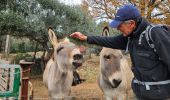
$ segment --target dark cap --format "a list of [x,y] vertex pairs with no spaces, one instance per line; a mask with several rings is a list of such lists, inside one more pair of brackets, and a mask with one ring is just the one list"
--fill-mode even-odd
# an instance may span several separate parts
[[135,19],[141,17],[141,15],[139,11],[135,6],[131,4],[128,4],[123,6],[119,9],[118,10],[115,16],[115,20],[114,18],[109,25],[109,26],[113,28],[117,28],[123,21],[126,21],[131,19]]

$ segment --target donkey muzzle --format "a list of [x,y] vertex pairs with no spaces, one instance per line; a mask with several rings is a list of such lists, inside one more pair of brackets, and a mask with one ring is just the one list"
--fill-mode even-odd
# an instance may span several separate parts
[[81,54],[76,54],[73,56],[73,60],[72,64],[74,67],[76,69],[81,66],[82,66],[83,60],[83,55]]
[[122,81],[123,80],[116,79],[118,80],[114,79],[112,80],[113,84],[113,88],[117,88],[119,86]]
[[75,68],[76,69],[81,66],[82,66],[82,63],[77,62],[73,62],[72,64]]

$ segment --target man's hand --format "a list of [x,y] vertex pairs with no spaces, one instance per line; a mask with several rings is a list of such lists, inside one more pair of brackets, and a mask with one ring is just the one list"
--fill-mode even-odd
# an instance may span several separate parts
[[76,38],[82,40],[87,40],[87,36],[86,36],[79,32],[75,32],[71,34],[70,37]]

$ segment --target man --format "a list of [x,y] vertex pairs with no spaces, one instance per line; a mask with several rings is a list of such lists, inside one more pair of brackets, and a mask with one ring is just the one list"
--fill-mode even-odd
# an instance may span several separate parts
[[151,33],[151,35],[155,49],[151,48],[148,42],[145,37],[144,33],[148,31],[144,31],[150,26],[150,24],[146,19],[142,18],[137,8],[132,5],[124,5],[124,6],[120,8],[117,12],[115,16],[115,19],[109,24],[111,28],[116,28],[122,32],[122,34],[114,37],[110,37],[90,36],[86,36],[79,32],[72,33],[70,36],[74,38],[77,38],[81,40],[86,40],[90,44],[94,44],[103,46],[111,48],[124,50],[128,50],[130,54],[132,63],[132,70],[135,76],[132,82],[132,88],[134,92],[139,100],[162,100],[169,99],[170,97],[170,53],[169,55],[170,49],[170,32],[168,35],[166,28],[164,27],[158,27],[152,28]]

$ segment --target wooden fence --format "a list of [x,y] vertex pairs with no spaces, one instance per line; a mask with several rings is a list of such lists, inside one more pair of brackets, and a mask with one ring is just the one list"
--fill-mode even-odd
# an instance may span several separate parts
[[20,74],[21,68],[20,70],[20,65],[3,64],[0,64],[0,97],[11,97],[18,98],[20,93],[19,91],[21,83],[20,76],[21,76]]
[[8,64],[6,63],[8,62],[0,61],[0,98],[4,99],[12,97],[14,100],[18,100],[20,98],[22,100],[30,100],[28,94],[28,87],[30,76],[30,69],[32,68],[30,68],[33,63],[34,62],[20,62],[20,65]]

